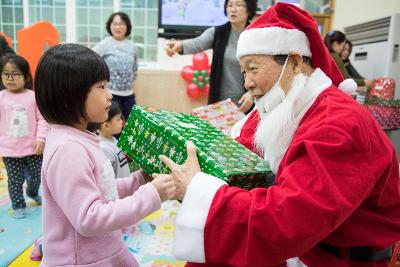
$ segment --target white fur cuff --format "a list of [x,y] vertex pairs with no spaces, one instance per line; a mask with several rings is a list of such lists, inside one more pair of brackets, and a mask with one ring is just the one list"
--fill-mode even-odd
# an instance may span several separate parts
[[204,229],[210,207],[216,192],[225,182],[217,178],[201,172],[198,172],[193,178],[188,187],[176,220],[176,227],[173,245],[173,253],[175,258],[179,260],[183,260],[200,263],[205,263],[204,238]]

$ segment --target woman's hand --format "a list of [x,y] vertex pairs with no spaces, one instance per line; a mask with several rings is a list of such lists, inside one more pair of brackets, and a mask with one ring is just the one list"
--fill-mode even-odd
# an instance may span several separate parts
[[177,53],[181,53],[183,50],[183,45],[181,41],[173,40],[173,39],[171,40],[166,42],[165,49],[167,55],[171,57]]
[[187,188],[191,181],[193,177],[196,173],[201,171],[198,161],[196,153],[196,148],[192,141],[188,141],[186,144],[187,154],[188,156],[186,161],[184,164],[180,165],[177,164],[170,159],[165,156],[164,155],[160,156],[160,160],[166,164],[170,169],[172,173],[174,180],[176,188],[177,199],[181,200],[184,198]]
[[242,96],[238,102],[240,105],[241,103],[240,110],[245,113],[253,106],[254,102],[254,101],[250,93],[251,92],[246,92],[246,93],[242,95]]
[[36,141],[34,147],[35,147],[35,151],[37,155],[39,155],[43,154],[45,145],[44,143],[40,141]]
[[364,82],[365,80],[365,84],[367,88],[370,88],[374,80],[365,79]]

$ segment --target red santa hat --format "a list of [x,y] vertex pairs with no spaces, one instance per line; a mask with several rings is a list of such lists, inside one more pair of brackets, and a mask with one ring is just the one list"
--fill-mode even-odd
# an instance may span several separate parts
[[237,46],[237,58],[247,55],[263,54],[266,55],[287,55],[291,52],[297,52],[304,56],[311,57],[312,68],[320,68],[332,81],[334,85],[338,86],[343,80],[342,74],[331,56],[322,39],[318,29],[318,25],[314,18],[305,11],[292,4],[278,2],[265,12],[256,20],[252,23],[241,33]]

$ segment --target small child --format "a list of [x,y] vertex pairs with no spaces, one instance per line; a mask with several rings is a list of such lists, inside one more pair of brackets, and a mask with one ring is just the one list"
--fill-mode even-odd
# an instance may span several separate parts
[[107,119],[112,97],[107,87],[109,77],[109,70],[103,59],[90,49],[76,44],[63,44],[54,46],[45,52],[38,65],[35,77],[35,92],[38,105],[44,117],[51,125],[44,152],[42,172],[43,208],[43,259],[40,266],[140,266],[123,241],[121,229],[136,223],[151,213],[159,209],[162,201],[175,198],[175,186],[171,175],[162,175],[144,185],[143,171],[138,171],[125,178],[116,179],[110,162],[100,150],[98,137],[86,130],[88,122],[102,123]]
[[124,152],[120,151],[122,150],[117,147],[117,139],[113,136],[121,133],[123,126],[122,111],[119,103],[112,101],[112,103],[108,113],[108,117],[106,121],[102,123],[91,123],[87,126],[89,131],[98,133],[100,142],[100,147],[104,154],[109,159],[114,170],[115,176],[117,178],[127,177],[130,173],[129,164]]
[[[27,180],[27,188],[26,192],[27,196],[33,199],[36,203],[41,204],[41,197],[39,193],[41,174],[42,155],[44,149],[45,139],[48,132],[48,125],[42,116],[36,104],[34,92],[25,88],[27,83],[32,81],[28,62],[22,57],[12,54],[7,54],[0,60],[0,69],[1,77],[5,90],[0,91],[0,157],[2,157],[5,165],[8,177],[8,188],[12,206],[15,211],[12,216],[17,219],[21,219],[26,217],[26,204],[23,191],[23,183]],[[25,179],[25,168],[29,172],[30,179]]]

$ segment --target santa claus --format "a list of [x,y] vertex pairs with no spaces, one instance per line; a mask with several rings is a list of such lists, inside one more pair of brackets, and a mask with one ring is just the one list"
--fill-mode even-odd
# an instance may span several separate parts
[[337,87],[344,80],[320,37],[317,23],[308,13],[291,4],[277,3],[243,31],[238,41],[237,54],[245,80],[245,87],[256,100],[256,109],[247,119],[237,140],[268,160],[276,176],[276,185],[268,188],[258,188],[248,191],[234,187],[230,187],[221,180],[201,172],[197,160],[195,147],[192,143],[188,143],[188,160],[181,166],[164,157],[160,157],[170,168],[175,179],[178,195],[183,201],[176,222],[174,254],[178,259],[189,261],[188,266],[231,266],[262,267],[266,266],[357,267],[387,266],[393,244],[400,239],[400,188],[398,160],[392,144],[380,127],[367,111]]

